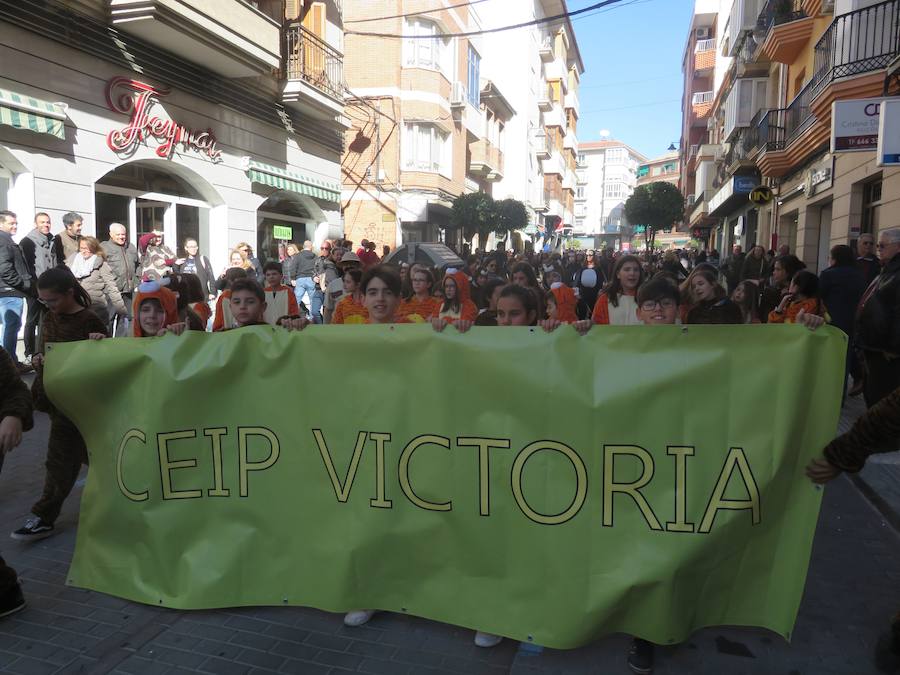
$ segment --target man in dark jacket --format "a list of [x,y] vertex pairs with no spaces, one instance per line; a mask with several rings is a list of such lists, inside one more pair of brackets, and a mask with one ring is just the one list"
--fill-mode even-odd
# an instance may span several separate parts
[[[116,280],[116,284],[128,312],[128,320],[132,321],[132,304],[134,291],[140,283],[139,274],[141,269],[137,250],[133,244],[127,242],[127,229],[121,223],[111,223],[109,227],[109,240],[101,243],[101,247],[106,255],[106,260]],[[126,323],[118,320],[118,316],[114,314],[110,319],[109,334],[118,337],[124,336],[127,332]]]
[[860,303],[857,329],[858,341],[865,354],[866,372],[864,394],[867,406],[871,407],[900,385],[900,228],[880,232],[877,249],[883,265],[882,272],[868,287]]
[[21,240],[20,244],[29,273],[33,281],[31,293],[26,297],[27,307],[27,314],[24,333],[24,344],[26,358],[30,358],[35,352],[35,344],[36,332],[43,314],[43,304],[38,300],[36,292],[36,280],[45,271],[55,266],[52,249],[51,220],[47,213],[40,212],[35,215],[35,228],[31,231]]
[[[27,386],[21,380],[13,362],[8,355],[0,351],[0,469],[2,467],[5,454],[13,450],[21,442],[22,432],[31,429],[33,425],[33,409],[31,396]],[[15,571],[0,556],[0,618],[10,615],[24,608],[26,603]]]
[[19,364],[16,354],[17,338],[24,306],[24,299],[31,289],[31,278],[21,249],[11,238],[17,231],[17,215],[10,211],[0,211],[0,322],[3,326],[2,345],[20,371],[28,371],[27,367]]
[[73,255],[79,251],[79,246],[83,224],[83,219],[80,214],[73,212],[67,212],[63,217],[64,231],[56,235],[53,239],[53,250],[56,266],[66,266],[66,261]]
[[863,274],[866,286],[868,286],[879,274],[881,270],[881,262],[875,254],[875,241],[873,235],[864,232],[857,241],[857,248],[858,256],[856,262],[857,267]]

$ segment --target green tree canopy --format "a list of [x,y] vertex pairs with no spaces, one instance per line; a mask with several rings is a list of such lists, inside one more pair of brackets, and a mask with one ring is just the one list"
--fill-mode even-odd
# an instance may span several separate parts
[[479,241],[483,243],[494,228],[495,218],[495,202],[491,196],[482,192],[476,192],[459,195],[453,199],[450,219],[452,227],[462,230],[464,239],[470,242],[475,235],[479,234]]
[[634,192],[625,203],[625,214],[629,222],[634,225],[637,232],[639,224],[645,226],[644,235],[645,243],[648,250],[653,250],[657,231],[668,228],[684,219],[684,198],[680,192],[675,186],[667,182],[659,181],[636,187]]

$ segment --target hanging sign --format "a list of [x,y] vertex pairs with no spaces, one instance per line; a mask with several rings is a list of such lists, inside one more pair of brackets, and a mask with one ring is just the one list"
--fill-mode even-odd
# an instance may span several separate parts
[[870,98],[866,99],[843,100],[832,102],[832,127],[831,152],[842,151],[874,151],[878,145],[879,131],[879,124],[882,106],[887,101],[900,99]]
[[900,166],[900,99],[888,99],[883,102],[881,108],[878,143],[877,148],[877,166]]
[[756,205],[762,205],[770,203],[773,199],[773,192],[768,186],[757,186],[749,193],[749,200]]
[[160,144],[156,149],[156,154],[163,158],[170,158],[179,142],[185,150],[192,150],[206,155],[213,161],[221,160],[221,152],[217,147],[217,139],[211,130],[193,130],[178,124],[173,120],[151,115],[151,111],[160,98],[169,94],[169,89],[159,89],[142,82],[123,77],[115,77],[108,82],[106,89],[106,99],[110,110],[130,116],[129,123],[123,128],[109,132],[107,139],[107,146],[116,153],[133,152],[140,143],[156,139]]
[[274,239],[279,240],[288,240],[292,239],[292,227],[288,226],[280,225],[273,225],[273,235]]

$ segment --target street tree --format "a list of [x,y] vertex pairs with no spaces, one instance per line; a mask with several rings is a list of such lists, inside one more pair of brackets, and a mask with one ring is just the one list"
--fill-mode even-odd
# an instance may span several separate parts
[[495,202],[491,196],[482,192],[475,192],[456,196],[452,203],[450,218],[451,226],[461,230],[466,241],[470,242],[477,233],[480,244],[482,246],[491,232],[495,229],[496,208]]
[[667,182],[659,181],[637,187],[625,203],[625,213],[629,223],[636,225],[645,225],[644,237],[647,250],[653,250],[657,231],[671,227],[684,218],[684,199],[681,193],[675,186]]
[[507,232],[522,230],[528,225],[528,214],[524,203],[518,200],[511,198],[500,200],[494,202],[494,230],[500,236],[507,236]]

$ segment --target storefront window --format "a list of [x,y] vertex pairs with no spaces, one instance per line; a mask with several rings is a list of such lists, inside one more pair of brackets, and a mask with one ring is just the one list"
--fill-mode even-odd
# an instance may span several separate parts
[[861,223],[861,233],[865,233],[874,234],[878,232],[879,226],[879,208],[881,204],[882,194],[882,181],[879,179],[865,184],[863,187],[863,207]]

